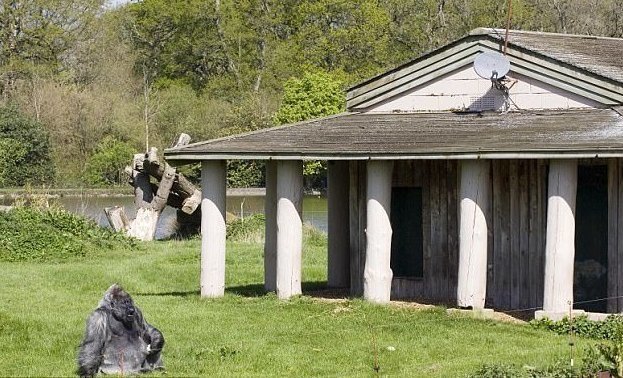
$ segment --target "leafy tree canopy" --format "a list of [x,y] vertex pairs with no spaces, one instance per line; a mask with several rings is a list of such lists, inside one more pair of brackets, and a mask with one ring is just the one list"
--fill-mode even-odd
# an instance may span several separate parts
[[33,184],[40,184],[51,183],[54,177],[54,167],[50,155],[50,148],[47,134],[40,123],[26,117],[14,108],[0,108],[0,187],[22,186],[28,183]]
[[275,122],[279,124],[291,123],[326,116],[339,113],[345,110],[345,97],[342,83],[329,73],[320,71],[304,73],[302,78],[292,78],[286,81],[284,85],[284,93],[281,105],[274,117]]

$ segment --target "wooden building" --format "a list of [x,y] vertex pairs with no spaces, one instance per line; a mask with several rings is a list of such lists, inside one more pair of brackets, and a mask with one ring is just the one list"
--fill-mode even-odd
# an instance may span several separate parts
[[[623,106],[623,39],[516,31],[510,31],[505,42],[505,30],[477,29],[465,37],[349,89],[345,114],[192,144],[164,152],[171,163],[202,162],[203,220],[201,291],[204,296],[222,296],[224,289],[225,241],[225,164],[228,159],[261,159],[267,161],[265,286],[283,299],[301,293],[301,241],[302,161],[313,159],[328,160],[329,221],[328,282],[330,286],[349,287],[351,293],[381,304],[393,298],[409,298],[478,309],[485,307],[506,310],[541,308],[547,316],[569,312],[569,305],[594,312],[623,312]],[[511,69],[503,81],[483,79],[475,73],[472,62],[480,53],[505,51]]]

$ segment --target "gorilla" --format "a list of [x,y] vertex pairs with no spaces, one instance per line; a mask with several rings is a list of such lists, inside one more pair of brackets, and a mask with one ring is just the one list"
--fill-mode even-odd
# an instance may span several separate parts
[[134,374],[163,368],[161,353],[164,343],[164,337],[160,331],[146,322],[139,308],[135,306],[129,294],[119,285],[113,284],[106,292],[97,309],[92,312],[87,320],[84,338],[79,347],[77,373],[83,377],[92,377],[99,373],[122,375]]

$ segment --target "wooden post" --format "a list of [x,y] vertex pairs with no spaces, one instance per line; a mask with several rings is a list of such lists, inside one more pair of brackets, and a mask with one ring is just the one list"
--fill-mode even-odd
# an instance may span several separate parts
[[370,160],[368,164],[367,189],[367,201],[366,256],[364,272],[364,298],[369,301],[377,303],[386,303],[390,301],[392,274],[390,266],[392,229],[390,221],[393,161],[380,161]]
[[551,160],[549,170],[547,223],[546,240],[545,273],[543,308],[544,313],[567,313],[569,306],[573,301],[573,278],[575,247],[575,207],[577,188],[577,162],[574,158],[564,160]]
[[265,290],[270,291],[276,291],[276,270],[277,260],[276,249],[277,227],[276,223],[277,201],[277,163],[273,160],[266,162],[266,183],[265,206],[265,231],[264,254],[264,282]]
[[202,239],[201,250],[201,276],[200,280],[201,296],[208,297],[219,297],[224,295],[225,281],[226,228],[225,217],[226,193],[226,161],[202,161],[201,183],[202,181],[201,226]]
[[490,185],[489,162],[484,160],[461,160],[460,189],[459,262],[457,292],[457,306],[462,307],[467,307],[475,309],[483,309],[485,305],[487,277],[487,252],[488,230],[486,215],[490,197]]
[[276,222],[277,228],[276,289],[278,298],[285,299],[302,293],[301,282],[302,236],[302,220],[301,216],[303,191],[302,161],[278,161],[277,166],[277,203]]
[[349,233],[350,228],[349,219],[349,187],[350,181],[348,161],[328,161],[328,287],[350,287],[350,249],[349,242],[350,238]]

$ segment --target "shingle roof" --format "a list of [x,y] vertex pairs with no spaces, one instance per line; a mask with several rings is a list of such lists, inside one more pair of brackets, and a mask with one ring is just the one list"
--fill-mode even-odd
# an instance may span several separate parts
[[[509,34],[509,45],[513,45],[533,51],[553,59],[585,70],[616,81],[623,82],[623,39],[581,35],[535,32],[511,30]],[[505,30],[497,29],[483,29],[475,29],[472,34],[484,34],[504,42]]]
[[503,114],[496,113],[468,114],[446,112],[442,113],[363,114],[351,113],[199,143],[165,151],[167,160],[238,159],[250,158],[263,159],[311,158],[346,159],[389,158],[394,159],[479,157],[484,158],[527,157],[542,157],[553,154],[569,154],[580,157],[611,156],[623,156],[623,116],[613,109],[593,109],[566,111],[528,111]]

